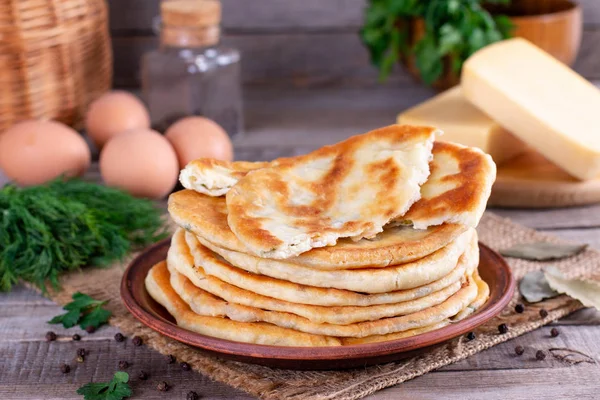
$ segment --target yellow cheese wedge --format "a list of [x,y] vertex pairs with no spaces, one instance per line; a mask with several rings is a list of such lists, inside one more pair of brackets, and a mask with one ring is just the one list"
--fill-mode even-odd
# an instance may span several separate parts
[[511,39],[485,47],[468,59],[463,68],[462,87],[465,97],[499,123],[570,174],[580,179],[592,179],[600,176],[600,90],[566,66],[545,52],[524,39]]
[[504,129],[485,114],[466,100],[462,94],[461,88],[457,86],[436,96],[435,97],[400,114],[397,119],[398,124],[421,125],[435,126],[445,132],[440,140],[476,147],[491,155],[494,161],[498,164],[522,152],[525,147],[524,143]]

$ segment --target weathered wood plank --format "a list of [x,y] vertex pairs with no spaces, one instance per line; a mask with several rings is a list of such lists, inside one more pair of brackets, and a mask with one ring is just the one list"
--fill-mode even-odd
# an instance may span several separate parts
[[[238,49],[242,52],[242,78],[244,83],[277,86],[286,86],[303,87],[309,86],[348,85],[372,86],[377,84],[378,74],[376,70],[371,64],[366,50],[357,33],[316,33],[312,34],[224,35],[222,43]],[[138,36],[134,37],[113,37],[114,67],[114,85],[118,87],[138,87],[140,83],[140,62],[143,54],[157,47],[159,41],[153,36]],[[403,84],[413,80],[406,73],[396,73],[391,75],[388,84]]]
[[[0,398],[7,399],[34,398],[40,394],[40,388],[46,389],[48,385],[54,384],[47,395],[57,398],[71,398],[76,388],[89,381],[108,380],[117,367],[119,361],[124,360],[131,364],[127,371],[135,377],[143,368],[151,377],[146,383],[134,378],[132,385],[136,394],[144,398],[159,398],[160,394],[153,389],[158,380],[164,380],[173,385],[171,395],[184,395],[189,390],[196,390],[206,396],[223,396],[227,398],[249,398],[236,391],[219,384],[210,382],[204,377],[195,373],[182,371],[177,364],[167,365],[162,355],[143,347],[132,346],[130,340],[120,343],[107,339],[102,340],[75,342],[57,342],[31,341],[18,343],[0,342],[0,351],[4,356],[4,363],[0,378]],[[576,367],[568,367],[549,356],[544,362],[533,360],[535,350],[553,347],[566,347],[581,351],[596,359],[600,356],[599,346],[595,338],[598,334],[599,327],[560,327],[561,335],[557,338],[548,338],[547,327],[480,353],[461,362],[419,378],[428,389],[427,394],[432,395],[446,387],[439,379],[451,379],[457,371],[462,376],[473,376],[484,372],[490,376],[497,376],[497,382],[506,385],[517,376],[529,374],[538,378],[545,377],[545,385],[550,393],[561,387],[561,383],[576,386],[580,381],[559,380],[551,374],[561,370],[560,376],[570,376],[574,369],[586,376],[589,372],[598,373],[598,365],[588,365]],[[83,364],[75,363],[76,349],[82,347],[90,351]],[[473,396],[481,390],[480,386],[475,387],[471,385],[461,385],[463,394]],[[69,363],[73,369],[69,375],[63,375],[57,367],[63,362]],[[521,357],[513,355],[516,344],[526,346],[526,354]],[[413,385],[403,388],[406,383],[399,387],[407,394],[417,389]],[[372,398],[387,399],[385,392]],[[431,380],[436,382],[435,386],[426,383]],[[428,375],[441,375],[438,379]],[[490,375],[500,370],[500,375]]]
[[582,6],[584,23],[587,26],[595,26],[600,25],[600,3],[596,0],[575,0]]
[[[168,364],[162,355],[143,346],[135,348],[129,339],[123,343],[117,343],[113,340],[91,342],[30,342],[22,343],[17,346],[7,343],[0,344],[0,352],[3,356],[3,363],[0,372],[0,399],[34,399],[38,398],[81,399],[75,392],[80,386],[91,381],[99,382],[110,380],[114,372],[118,370],[118,364],[122,359],[131,365],[125,370],[131,375],[131,386],[137,399],[164,399],[166,394],[156,390],[157,383],[164,380],[172,386],[168,394],[168,398],[185,399],[188,391],[194,390],[204,398],[251,399],[248,395],[222,384],[211,381],[204,376],[192,371],[183,371],[178,363]],[[83,363],[76,363],[76,352],[78,348],[85,348],[88,352]],[[70,374],[62,374],[59,368],[60,363],[68,363],[71,367]],[[141,369],[149,375],[148,381],[141,381],[137,377]]]
[[[230,32],[241,31],[268,31],[283,32],[298,31],[355,29],[363,25],[363,13],[367,0],[309,0],[288,2],[277,0],[222,0],[223,8],[223,27]],[[109,0],[111,31],[115,33],[138,32],[149,32],[152,28],[152,20],[159,12],[159,0]],[[583,8],[584,24],[589,25],[600,25],[600,3],[596,0],[579,0]]]
[[[596,27],[595,29],[585,29],[578,57],[573,67],[576,71],[588,79],[593,80],[600,79],[600,50],[599,46],[600,40],[600,27]],[[600,5],[600,1],[596,4]]]
[[580,365],[568,368],[545,369],[541,371],[531,370],[477,370],[466,373],[462,371],[454,371],[431,373],[379,392],[364,399],[373,400],[422,399],[431,400],[435,399],[454,400],[503,400],[507,399],[516,400],[547,399],[596,399],[600,388],[600,382],[597,378],[600,373],[599,366]]
[[[320,0],[309,0],[289,2],[277,0],[256,0],[252,1],[238,0],[222,0],[222,10],[223,14],[222,27],[229,33],[248,31],[259,32],[278,32],[355,29],[362,25],[365,0],[331,0],[324,2]],[[130,32],[147,33],[152,30],[153,18],[159,14],[159,0],[109,0],[111,31],[115,34],[122,34]]]

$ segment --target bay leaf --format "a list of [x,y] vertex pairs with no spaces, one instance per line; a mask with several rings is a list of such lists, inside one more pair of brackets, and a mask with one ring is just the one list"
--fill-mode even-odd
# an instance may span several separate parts
[[561,271],[556,266],[550,266],[543,269],[546,280],[550,287],[560,293],[564,293],[571,297],[580,301],[585,307],[593,307],[600,310],[600,283],[596,281],[580,278],[574,278],[570,279],[565,277]]
[[536,261],[559,260],[576,255],[585,250],[589,246],[586,244],[581,245],[565,244],[560,244],[545,242],[534,242],[530,243],[518,244],[510,248],[498,251],[504,256]]
[[536,303],[540,301],[558,296],[560,294],[550,287],[543,271],[539,270],[527,273],[519,283],[519,291],[528,303]]

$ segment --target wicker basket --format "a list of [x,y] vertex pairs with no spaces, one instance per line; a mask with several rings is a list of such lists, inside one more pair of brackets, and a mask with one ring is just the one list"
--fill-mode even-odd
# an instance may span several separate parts
[[0,0],[0,132],[18,121],[31,118],[44,118],[57,120],[77,128],[81,125],[86,108],[91,101],[110,88],[112,79],[112,55],[108,30],[107,6],[104,0]]

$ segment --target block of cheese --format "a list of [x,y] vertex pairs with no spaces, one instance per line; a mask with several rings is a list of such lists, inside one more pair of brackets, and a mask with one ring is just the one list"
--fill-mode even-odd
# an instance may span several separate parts
[[458,143],[479,148],[491,155],[494,161],[498,164],[522,152],[525,147],[524,143],[504,129],[485,114],[466,100],[462,94],[461,88],[457,86],[444,92],[421,104],[407,110],[399,115],[396,121],[400,124],[421,125],[435,126],[445,132],[440,140]]
[[600,178],[600,90],[569,68],[526,40],[516,38],[493,44],[482,49],[469,58],[464,65],[462,76],[462,89],[466,98],[515,135],[573,176],[583,180]]

